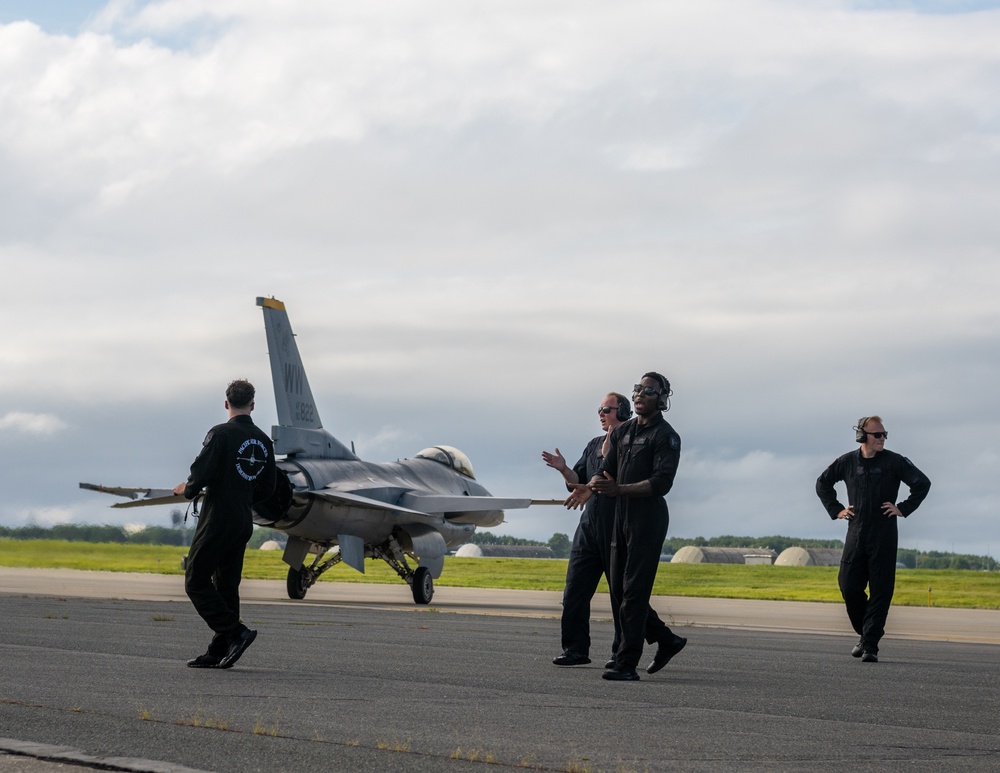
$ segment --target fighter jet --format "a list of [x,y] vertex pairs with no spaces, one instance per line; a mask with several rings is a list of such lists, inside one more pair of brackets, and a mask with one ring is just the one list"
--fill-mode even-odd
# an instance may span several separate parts
[[[403,461],[379,463],[362,461],[355,453],[323,428],[284,304],[273,298],[256,298],[263,312],[278,419],[271,433],[278,462],[278,484],[275,494],[254,506],[254,523],[288,534],[283,560],[288,564],[287,593],[291,599],[301,599],[324,572],[342,561],[363,574],[365,558],[378,558],[386,562],[410,587],[416,604],[429,604],[448,550],[469,541],[477,526],[492,527],[504,522],[504,509],[519,509],[551,501],[494,497],[476,481],[469,457],[449,445],[432,446]],[[184,501],[166,490],[99,486],[81,483],[80,487],[128,497],[131,501],[112,505],[119,508],[163,504]]]

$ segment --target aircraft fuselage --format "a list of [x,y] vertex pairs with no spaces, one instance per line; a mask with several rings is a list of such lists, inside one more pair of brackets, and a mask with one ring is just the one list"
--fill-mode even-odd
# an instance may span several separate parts
[[[289,458],[279,461],[279,495],[255,509],[254,520],[258,525],[273,528],[293,536],[317,542],[329,542],[333,535],[350,534],[361,538],[367,543],[378,543],[388,538],[400,522],[398,510],[373,508],[369,503],[333,500],[339,494],[345,497],[357,496],[398,507],[407,507],[406,495],[413,491],[456,496],[489,496],[489,492],[480,484],[435,461],[418,458],[386,463],[350,460],[308,459]],[[467,542],[475,527],[492,527],[503,522],[503,510],[497,509],[422,514],[421,518],[441,532],[449,548]],[[330,492],[330,500],[316,495],[318,491]]]

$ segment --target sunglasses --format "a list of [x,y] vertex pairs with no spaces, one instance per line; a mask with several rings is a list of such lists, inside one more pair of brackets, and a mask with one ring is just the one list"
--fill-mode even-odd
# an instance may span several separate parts
[[607,415],[617,410],[615,407],[602,406],[597,409],[599,415]]
[[639,394],[647,396],[651,396],[660,395],[662,391],[649,387],[644,387],[640,384],[634,385],[633,394]]
[[887,431],[882,432],[865,432],[865,434],[878,439],[883,439],[883,438],[887,439],[888,435]]

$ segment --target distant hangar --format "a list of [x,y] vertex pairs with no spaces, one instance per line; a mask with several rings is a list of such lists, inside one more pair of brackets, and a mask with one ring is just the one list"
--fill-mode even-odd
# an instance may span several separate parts
[[[734,547],[713,547],[688,545],[681,548],[669,559],[670,563],[767,565],[784,566],[838,566],[843,552],[840,548],[817,548],[789,547],[778,554],[770,548]],[[546,546],[521,546],[466,543],[453,554],[457,557],[550,558],[555,558],[553,551]]]
[[842,550],[838,548],[814,548],[792,547],[786,549],[779,555],[769,548],[698,547],[689,545],[681,548],[671,559],[671,563],[768,565],[783,566],[836,566],[840,563]]
[[762,548],[702,547],[687,545],[683,547],[674,554],[671,563],[685,563],[700,564],[704,563],[721,564],[774,564],[776,554],[773,550]]
[[542,546],[502,545],[465,543],[453,554],[457,557],[471,558],[492,557],[515,558],[536,558],[551,559],[556,557],[550,547]]
[[784,566],[837,566],[841,563],[842,550],[837,548],[814,548],[790,547],[783,551],[775,561],[775,565]]

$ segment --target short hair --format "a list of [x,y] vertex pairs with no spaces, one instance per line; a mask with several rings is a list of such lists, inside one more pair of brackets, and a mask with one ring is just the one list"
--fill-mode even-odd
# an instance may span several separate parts
[[607,394],[605,398],[612,397],[616,399],[619,407],[630,407],[630,403],[627,397],[620,393],[612,391]]
[[255,394],[255,388],[247,379],[236,379],[227,386],[226,393],[226,398],[232,408],[241,409],[247,408],[254,402]]
[[649,378],[656,379],[660,384],[666,396],[669,397],[671,393],[671,389],[670,384],[667,378],[659,373],[655,372],[648,372],[643,374],[642,378]]
[[870,415],[872,416],[863,417],[859,420],[858,429],[863,431],[865,426],[870,422],[874,421],[884,425],[884,423],[881,417],[877,415]]

